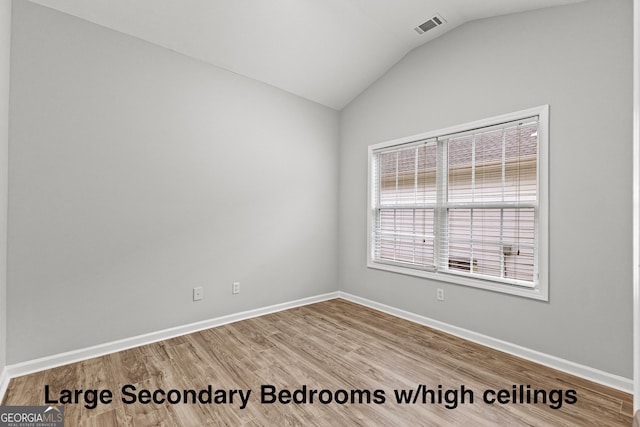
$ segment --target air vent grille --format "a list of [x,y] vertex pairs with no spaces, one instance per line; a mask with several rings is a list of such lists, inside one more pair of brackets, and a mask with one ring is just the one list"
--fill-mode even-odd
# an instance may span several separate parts
[[447,22],[438,13],[430,19],[418,26],[414,28],[419,34],[423,34],[430,30],[431,30]]

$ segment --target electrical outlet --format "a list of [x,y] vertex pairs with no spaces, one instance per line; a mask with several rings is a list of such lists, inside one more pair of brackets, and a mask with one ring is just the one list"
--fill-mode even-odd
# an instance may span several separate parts
[[193,288],[193,301],[198,301],[203,299],[203,287],[197,287]]
[[239,294],[240,292],[240,282],[233,282],[232,287],[232,294]]
[[437,294],[436,292],[437,300],[440,301],[444,301],[445,297],[444,296],[444,290],[441,288],[437,288]]

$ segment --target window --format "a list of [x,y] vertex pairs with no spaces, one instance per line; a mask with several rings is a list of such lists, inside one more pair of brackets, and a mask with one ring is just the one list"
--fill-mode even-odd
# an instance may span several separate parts
[[548,240],[546,179],[547,175],[548,106],[536,108],[398,140],[377,144],[369,147],[369,267],[424,277],[544,300],[549,299],[546,270]]

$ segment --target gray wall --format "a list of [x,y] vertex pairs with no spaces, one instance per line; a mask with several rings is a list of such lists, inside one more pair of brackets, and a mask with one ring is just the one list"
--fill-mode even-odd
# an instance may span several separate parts
[[[22,0],[14,5],[12,56],[9,187],[8,314],[8,363],[14,363],[258,307],[326,293],[337,290],[337,197],[339,125],[337,112],[260,83],[196,61],[142,41]],[[191,302],[193,286],[204,286],[204,301]],[[231,296],[231,282],[241,281],[241,294]]]
[[11,18],[11,1],[1,1],[0,6],[0,373],[6,364],[6,279],[7,217],[7,194],[8,190],[7,173],[8,165],[7,161],[9,136],[8,131],[9,118],[10,58]]
[[[420,48],[414,50],[342,112],[340,166],[339,280],[341,290],[386,304],[631,379],[632,373],[632,199],[632,2],[628,0],[596,0],[575,5],[471,22]],[[550,103],[550,299],[548,303],[476,289],[366,269],[367,145]],[[436,302],[436,287],[445,288],[446,301]]]

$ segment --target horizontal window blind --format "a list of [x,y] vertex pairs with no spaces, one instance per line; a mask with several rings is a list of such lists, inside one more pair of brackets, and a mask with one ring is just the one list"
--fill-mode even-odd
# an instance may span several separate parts
[[407,147],[391,149],[377,154],[375,160],[376,177],[374,181],[374,191],[376,195],[376,221],[373,242],[374,259],[385,262],[407,264],[417,268],[435,270],[434,247],[434,216],[437,203],[436,181],[436,165],[437,145],[434,140],[417,145],[411,144]]
[[371,257],[373,261],[444,274],[473,277],[527,287],[535,286],[537,275],[538,166],[539,124],[538,115],[518,120],[438,136],[430,139],[386,147],[373,151],[371,161],[371,187],[373,223],[371,229]]

